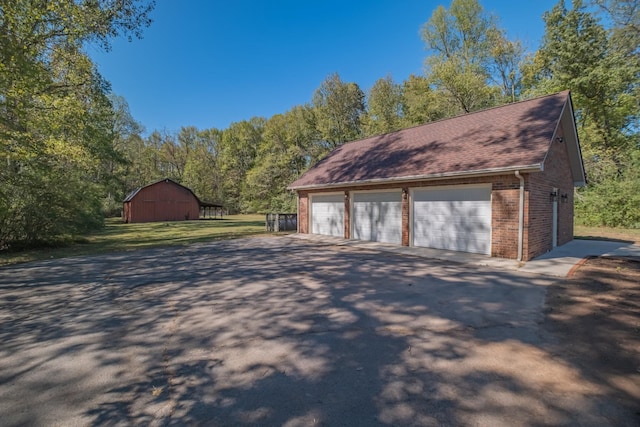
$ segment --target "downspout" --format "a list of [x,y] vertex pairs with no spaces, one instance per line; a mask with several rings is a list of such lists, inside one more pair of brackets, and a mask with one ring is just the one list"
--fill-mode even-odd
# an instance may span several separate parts
[[523,258],[523,246],[524,224],[524,211],[525,189],[525,181],[523,176],[521,176],[519,171],[515,171],[515,176],[520,179],[519,210],[519,215],[518,238],[518,250],[517,261],[521,262]]

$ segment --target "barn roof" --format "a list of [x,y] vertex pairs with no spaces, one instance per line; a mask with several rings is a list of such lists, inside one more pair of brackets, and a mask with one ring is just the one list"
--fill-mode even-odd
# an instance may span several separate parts
[[129,193],[124,200],[124,203],[131,201],[142,189],[155,185],[162,182],[170,182],[173,184],[183,188],[191,193],[196,199],[201,207],[217,207],[221,208],[224,206],[219,204],[203,201],[201,201],[193,191],[189,188],[169,178],[166,178],[159,180],[144,186],[138,188]]
[[509,171],[541,171],[551,144],[560,134],[567,143],[571,160],[570,164],[575,185],[584,185],[585,178],[569,90],[555,94],[510,104],[347,143],[335,149],[287,188],[292,189],[311,189],[384,182],[422,180],[449,177],[492,174]]
[[173,180],[168,178],[165,178],[154,182],[138,188],[129,193],[124,200],[124,202],[128,202],[132,200],[142,189],[150,187],[162,182],[170,182],[173,184],[183,188],[190,192],[199,202],[198,198],[192,190],[184,186]]

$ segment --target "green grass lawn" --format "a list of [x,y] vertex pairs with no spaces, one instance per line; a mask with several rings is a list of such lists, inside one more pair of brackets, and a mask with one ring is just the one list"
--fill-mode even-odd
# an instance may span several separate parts
[[62,247],[37,249],[12,252],[0,252],[0,266],[43,259],[58,258],[80,255],[88,255],[164,246],[184,245],[193,243],[263,234],[267,234],[265,230],[265,215],[230,215],[220,219],[189,221],[145,223],[137,224],[124,224],[120,218],[107,218],[105,228],[93,234],[77,239],[77,243]]
[[640,244],[640,229],[629,229],[605,227],[595,227],[575,226],[574,233],[575,238],[580,239],[589,239],[612,240],[618,240],[634,242]]

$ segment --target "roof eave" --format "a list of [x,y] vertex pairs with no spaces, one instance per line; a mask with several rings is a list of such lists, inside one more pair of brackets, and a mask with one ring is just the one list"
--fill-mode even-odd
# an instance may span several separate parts
[[571,94],[569,93],[567,100],[569,120],[568,121],[571,129],[572,137],[572,143],[570,152],[572,169],[574,180],[574,185],[578,187],[582,187],[586,186],[587,180],[582,153],[575,121],[575,116]]
[[339,182],[340,183],[315,184],[295,186],[288,186],[287,189],[297,191],[301,190],[324,189],[365,185],[371,185],[391,183],[407,183],[423,181],[438,180],[454,178],[460,178],[498,175],[517,171],[524,172],[538,172],[542,171],[542,164],[533,164],[535,165],[518,166],[495,168],[473,171],[451,172],[436,174],[408,176],[374,179]]

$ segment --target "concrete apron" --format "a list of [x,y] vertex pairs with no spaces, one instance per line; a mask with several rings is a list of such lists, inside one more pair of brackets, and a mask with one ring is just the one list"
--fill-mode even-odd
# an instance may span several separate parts
[[640,257],[640,245],[624,242],[576,239],[547,253],[527,262],[523,263],[510,259],[491,257],[485,255],[445,250],[417,247],[398,246],[394,244],[355,240],[346,240],[342,238],[312,234],[291,234],[291,238],[304,239],[341,246],[348,246],[441,260],[473,265],[526,272],[557,277],[566,277],[578,263],[591,256],[623,256]]

